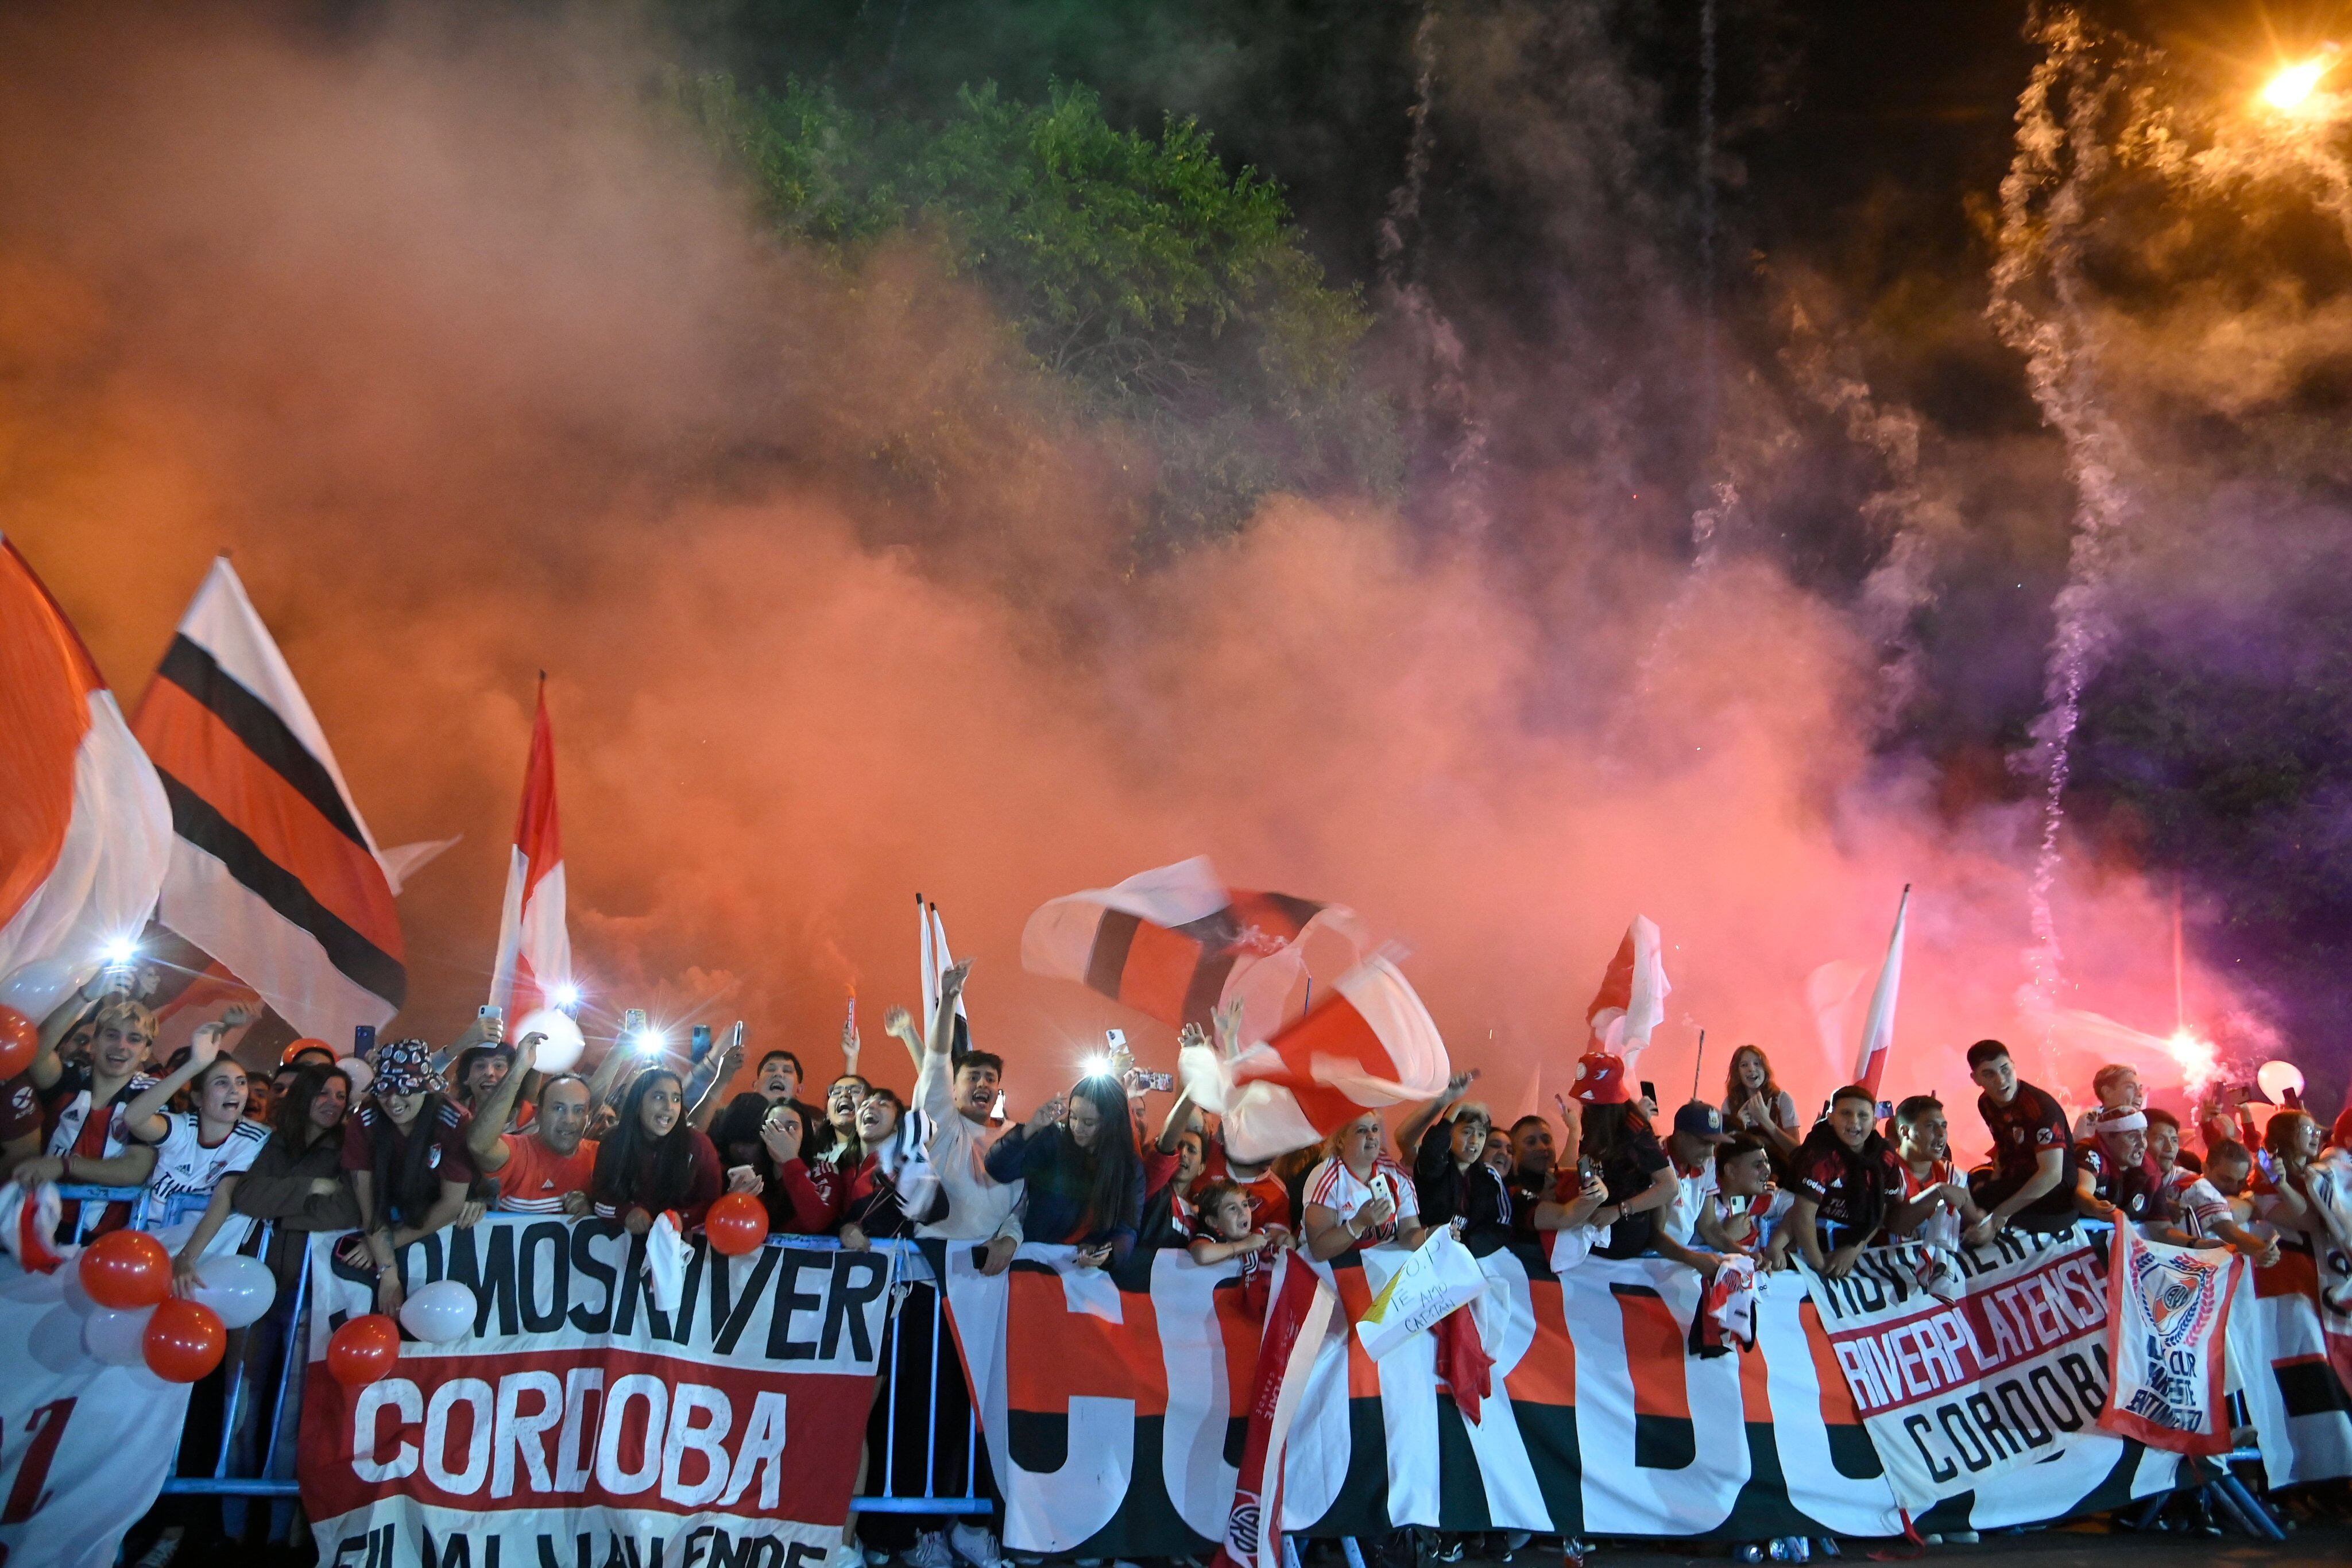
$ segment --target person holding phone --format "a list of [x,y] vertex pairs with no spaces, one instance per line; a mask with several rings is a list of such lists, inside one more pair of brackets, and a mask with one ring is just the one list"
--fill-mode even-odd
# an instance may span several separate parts
[[1125,1261],[1136,1240],[1141,1223],[1144,1177],[1123,1090],[1116,1079],[1098,1073],[1082,1080],[1065,1096],[1056,1096],[1043,1104],[1027,1124],[1005,1133],[988,1149],[983,1165],[990,1177],[1000,1183],[1025,1182],[1027,1208],[1023,1228],[1028,1242],[1075,1244],[1081,1267],[1097,1268]]

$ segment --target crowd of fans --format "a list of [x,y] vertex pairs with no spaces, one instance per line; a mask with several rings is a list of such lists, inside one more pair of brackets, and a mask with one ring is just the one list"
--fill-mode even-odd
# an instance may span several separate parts
[[[1667,1113],[1615,1057],[1587,1054],[1554,1119],[1530,1114],[1499,1128],[1465,1072],[1390,1130],[1369,1111],[1314,1146],[1260,1163],[1236,1157],[1216,1122],[1179,1093],[1154,1134],[1144,1124],[1151,1080],[1120,1057],[1009,1125],[1001,1119],[1003,1061],[969,1045],[956,1008],[969,964],[948,969],[928,1037],[898,1009],[885,1022],[911,1057],[912,1103],[858,1071],[856,1033],[845,1030],[845,1071],[812,1103],[799,1056],[772,1049],[751,1064],[748,1089],[723,1092],[745,1068],[742,1037],[692,1061],[614,1049],[592,1075],[539,1070],[539,1035],[510,1043],[490,1010],[446,1051],[402,1039],[368,1052],[363,1082],[318,1042],[296,1042],[266,1080],[247,1075],[229,1042],[252,1019],[236,1009],[157,1064],[157,1018],[115,974],[91,982],[45,1019],[32,1066],[0,1088],[0,1180],[150,1190],[151,1222],[174,1247],[177,1288],[187,1292],[233,1215],[272,1223],[271,1266],[289,1283],[311,1232],[344,1233],[340,1260],[376,1278],[382,1309],[399,1310],[401,1248],[495,1210],[601,1216],[638,1235],[668,1210],[692,1229],[723,1192],[757,1194],[775,1234],[836,1237],[848,1249],[910,1236],[970,1243],[983,1274],[1003,1273],[1023,1240],[1072,1245],[1079,1267],[1118,1269],[1172,1248],[1204,1264],[1237,1260],[1259,1311],[1273,1255],[1294,1247],[1320,1260],[1374,1246],[1413,1247],[1448,1229],[1475,1253],[1533,1244],[1558,1268],[1587,1258],[1661,1257],[1711,1279],[1729,1256],[1841,1277],[1870,1249],[1904,1241],[1983,1246],[2007,1230],[2057,1231],[2084,1218],[2139,1224],[2152,1239],[2275,1262],[2282,1235],[2326,1236],[2305,1179],[2318,1162],[2352,1162],[2352,1111],[2327,1129],[2298,1107],[2273,1111],[2258,1139],[2247,1107],[2200,1106],[2193,1153],[2178,1117],[2150,1106],[2130,1066],[2103,1068],[2077,1126],[2050,1092],[2021,1081],[2004,1044],[1981,1040],[1967,1054],[1990,1156],[1971,1170],[1954,1159],[1947,1107],[1928,1093],[1885,1105],[1862,1086],[1841,1087],[1808,1126],[1759,1047],[1733,1053],[1719,1103],[1695,1100]],[[997,1563],[986,1531],[964,1526],[917,1539],[914,1568]],[[80,1239],[129,1222],[128,1204],[89,1201],[65,1221]],[[839,1564],[864,1562],[846,1541]]]

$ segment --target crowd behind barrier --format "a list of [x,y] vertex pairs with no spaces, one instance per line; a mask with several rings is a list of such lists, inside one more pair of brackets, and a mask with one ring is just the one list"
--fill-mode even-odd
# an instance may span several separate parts
[[[218,1333],[218,1369],[189,1388],[130,1329],[99,1397],[184,1400],[180,1448],[158,1469],[154,1563],[186,1538],[293,1539],[307,1514],[324,1559],[376,1558],[404,1528],[451,1539],[479,1485],[537,1488],[551,1440],[562,1456],[533,1513],[544,1540],[589,1497],[622,1533],[703,1508],[714,1554],[775,1542],[780,1568],[859,1568],[891,1549],[915,1568],[996,1568],[1006,1553],[1280,1556],[1286,1536],[1388,1533],[1874,1536],[1936,1521],[1946,1533],[2160,1504],[2182,1478],[2244,1530],[2277,1528],[2228,1466],[2258,1461],[2271,1485],[2352,1474],[2352,1147],[2291,1103],[2258,1133],[2245,1108],[2200,1107],[2198,1154],[2124,1067],[2103,1070],[2079,1124],[1990,1040],[1969,1050],[1992,1157],[1962,1170],[1940,1102],[1842,1088],[1807,1125],[1757,1047],[1734,1052],[1722,1097],[1664,1112],[1615,1056],[1590,1051],[1557,1113],[1496,1127],[1463,1073],[1396,1125],[1366,1110],[1292,1155],[1248,1160],[1181,1094],[1152,1131],[1149,1077],[1117,1061],[1008,1126],[1000,1118],[1001,1061],[971,1048],[957,1017],[961,965],[947,971],[928,1034],[895,1009],[885,1028],[909,1053],[909,1096],[848,1065],[811,1104],[793,1051],[744,1061],[741,1037],[695,1060],[616,1048],[588,1075],[538,1068],[539,1034],[510,1044],[490,1013],[447,1048],[389,1040],[360,1057],[297,1040],[263,1082],[227,1049],[236,1014],[153,1065],[157,1021],[120,980],[90,981],[41,1019],[37,1053],[1,1090],[21,1301],[50,1326],[91,1310],[63,1281],[119,1232],[153,1232],[170,1249],[173,1292],[208,1314],[206,1266],[242,1254],[276,1281],[266,1313]],[[24,1479],[74,1408],[70,1394],[17,1416],[8,1532],[42,1491]],[[493,1313],[543,1253],[555,1306]],[[1816,1497],[1806,1467],[1836,1457],[1865,1500]],[[352,1375],[343,1341],[380,1322],[382,1364]],[[566,1307],[552,1281],[602,1281],[603,1305]],[[449,1468],[461,1437],[495,1471]]]

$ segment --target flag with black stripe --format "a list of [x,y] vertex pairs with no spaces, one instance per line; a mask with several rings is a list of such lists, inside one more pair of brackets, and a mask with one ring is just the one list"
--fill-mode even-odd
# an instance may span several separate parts
[[[1261,1000],[1276,1016],[1248,1020],[1269,1030],[1278,1019],[1293,982],[1304,978],[1297,946],[1311,927],[1336,931],[1361,948],[1352,913],[1343,907],[1285,894],[1226,889],[1204,856],[1131,876],[1113,888],[1086,891],[1052,901],[1034,913],[1024,931],[1023,964],[1030,972],[1072,979],[1169,1025],[1209,1024],[1216,1009],[1247,978],[1252,984],[1244,1004]],[[1287,956],[1292,960],[1266,971],[1265,961]]]
[[382,1026],[405,998],[404,955],[389,882],[316,717],[225,556],[200,587],[134,716],[133,730],[157,768],[172,808],[174,839],[157,921],[213,957],[304,1035],[333,1040],[359,1023]]

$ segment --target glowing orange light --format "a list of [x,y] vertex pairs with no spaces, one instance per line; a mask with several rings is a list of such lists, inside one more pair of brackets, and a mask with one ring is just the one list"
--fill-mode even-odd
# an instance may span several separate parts
[[2322,80],[2335,62],[2335,54],[2331,51],[2282,69],[2263,88],[2260,96],[2263,102],[2272,109],[2284,112],[2297,112],[2308,107]]

